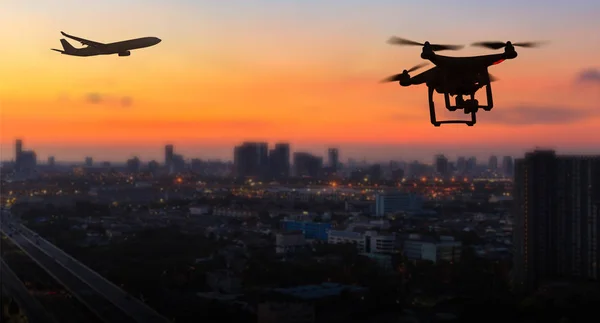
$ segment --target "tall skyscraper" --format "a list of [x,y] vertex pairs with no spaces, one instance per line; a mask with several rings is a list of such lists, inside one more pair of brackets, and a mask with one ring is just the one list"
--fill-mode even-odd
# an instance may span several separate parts
[[234,148],[234,155],[235,173],[237,177],[252,177],[263,178],[267,177],[269,168],[268,149],[268,144],[263,142],[244,142],[243,144]]
[[55,165],[55,157],[53,156],[49,156],[47,162],[47,163],[49,167],[54,167]]
[[339,150],[336,148],[329,148],[328,151],[328,166],[332,169],[333,173],[338,171],[339,161]]
[[92,167],[93,165],[93,158],[91,157],[86,157],[85,160],[85,166],[88,167]]
[[276,143],[274,149],[270,150],[269,155],[269,167],[270,177],[274,179],[281,179],[288,178],[290,174],[290,145],[286,143]]
[[15,143],[15,170],[18,172],[30,173],[36,169],[37,163],[37,154],[33,151],[23,151],[23,143],[21,139],[17,139]]
[[600,248],[598,234],[600,230],[598,213],[593,206],[600,201],[600,156],[589,157],[577,156],[558,156],[552,151],[537,151],[526,154],[525,159],[518,159],[515,164],[515,221],[513,231],[514,246],[513,257],[513,280],[517,288],[527,291],[534,290],[545,282],[565,278],[577,278],[597,280],[600,278],[600,269],[598,262]]
[[165,146],[165,165],[169,170],[171,167],[173,162],[174,150],[174,146],[170,144]]

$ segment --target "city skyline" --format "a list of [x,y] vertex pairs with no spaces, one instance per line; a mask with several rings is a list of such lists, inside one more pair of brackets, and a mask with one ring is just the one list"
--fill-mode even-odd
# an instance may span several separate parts
[[[554,150],[559,155],[573,154],[586,155],[598,154],[597,151],[558,150],[549,146],[537,146],[512,153],[506,153],[502,150],[489,151],[480,149],[460,150],[465,153],[456,153],[449,149],[445,151],[421,147],[422,152],[418,152],[419,146],[397,146],[398,152],[390,155],[390,147],[369,147],[372,153],[365,155],[357,154],[352,148],[341,145],[322,145],[322,149],[315,149],[308,146],[297,146],[292,143],[280,141],[267,142],[270,150],[278,143],[289,144],[291,153],[300,152],[306,152],[322,158],[325,164],[328,158],[328,149],[333,148],[338,149],[340,162],[347,163],[350,158],[360,162],[365,161],[369,163],[386,163],[393,160],[408,162],[417,161],[428,164],[433,164],[437,155],[444,155],[450,162],[454,162],[460,157],[476,157],[479,164],[487,164],[490,157],[494,156],[498,157],[498,164],[502,163],[502,157],[507,156],[514,158],[521,158],[528,152],[539,149],[546,150]],[[234,142],[231,146],[225,146],[218,148],[222,155],[206,154],[200,149],[181,148],[180,146],[171,142],[161,145],[149,145],[132,152],[129,147],[117,157],[108,157],[98,152],[97,146],[81,147],[76,157],[66,157],[60,154],[61,149],[53,150],[44,147],[41,151],[24,140],[17,138],[22,140],[23,149],[36,152],[38,163],[45,164],[49,157],[53,157],[57,163],[65,162],[83,163],[89,156],[96,162],[107,162],[124,163],[129,159],[135,157],[139,158],[142,162],[148,162],[153,160],[163,163],[165,158],[165,146],[170,145],[174,146],[174,153],[183,156],[186,161],[193,159],[230,161],[234,161],[234,148],[247,141]],[[1,154],[0,162],[15,161],[15,141],[13,141],[8,150],[3,144],[2,151],[9,150],[8,154]],[[387,158],[382,156],[392,156]]]
[[[196,146],[210,156],[226,158],[230,147],[241,141],[285,141],[310,152],[322,151],[332,143],[356,158],[382,158],[390,146],[413,151],[415,146],[430,148],[423,156],[460,148],[462,155],[491,148],[515,155],[541,145],[568,152],[592,152],[600,149],[600,137],[591,135],[600,127],[599,97],[600,73],[594,59],[600,51],[600,35],[594,32],[600,25],[594,14],[600,7],[597,1],[581,0],[547,6],[542,1],[490,3],[470,3],[450,6],[439,1],[415,4],[400,4],[382,0],[367,3],[328,1],[297,3],[260,1],[262,5],[239,2],[217,3],[177,1],[162,4],[135,0],[124,5],[111,0],[84,4],[69,0],[66,7],[30,1],[12,2],[4,7],[9,13],[4,21],[20,33],[2,33],[0,41],[7,43],[0,66],[7,81],[0,84],[2,156],[10,154],[13,137],[21,137],[42,156],[51,154],[69,159],[92,155],[85,145],[101,148],[97,154],[110,160],[130,157],[129,152],[143,146],[140,156],[152,156],[169,139],[186,154]],[[429,124],[426,91],[421,87],[405,89],[395,84],[379,84],[380,79],[421,62],[419,48],[400,48],[385,43],[392,34],[420,41],[467,44],[483,40],[547,40],[551,43],[540,49],[519,49],[519,57],[489,70],[501,81],[494,83],[495,110],[479,113],[476,127],[452,126],[434,128]],[[88,59],[58,55],[49,49],[58,45],[61,31],[103,42],[154,35],[164,40],[161,44],[143,51],[134,51],[130,57],[97,57]],[[450,56],[484,54],[490,51],[468,47]],[[100,13],[111,17],[113,24],[90,24]],[[496,12],[486,16],[479,12]]]

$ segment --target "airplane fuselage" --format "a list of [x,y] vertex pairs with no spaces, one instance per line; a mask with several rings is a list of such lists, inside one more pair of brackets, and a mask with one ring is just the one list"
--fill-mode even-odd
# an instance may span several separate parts
[[66,55],[77,56],[81,56],[85,57],[88,56],[119,54],[119,56],[129,56],[131,50],[149,47],[157,44],[161,42],[161,39],[154,37],[145,37],[110,43],[100,43],[62,33],[67,37],[88,46],[83,48],[75,48],[65,39],[61,39],[63,50],[52,49]]
[[145,38],[140,38],[111,43],[107,44],[103,52],[110,54],[118,53],[130,50],[143,48],[152,46],[158,44],[161,40],[155,37],[143,37]]

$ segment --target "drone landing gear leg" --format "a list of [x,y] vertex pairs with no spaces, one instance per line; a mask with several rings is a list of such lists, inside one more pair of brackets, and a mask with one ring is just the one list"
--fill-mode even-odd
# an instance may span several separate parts
[[[450,96],[448,93],[444,93],[445,102],[447,110],[450,111],[456,111],[458,104],[456,106],[452,106],[450,100]],[[459,98],[458,94],[457,97],[457,103],[459,99]]]
[[487,105],[488,106],[482,106],[480,107],[484,109],[484,111],[488,111],[492,110],[493,106],[493,100],[492,93],[491,84],[487,84],[486,87]]
[[441,122],[438,122],[436,118],[435,105],[433,100],[434,88],[432,87],[428,87],[428,93],[430,112],[430,118],[431,122],[435,127],[439,127],[441,124]]
[[476,122],[476,113],[477,112],[473,111],[471,113],[471,121],[464,122],[468,125],[466,126],[474,126],[474,125]]

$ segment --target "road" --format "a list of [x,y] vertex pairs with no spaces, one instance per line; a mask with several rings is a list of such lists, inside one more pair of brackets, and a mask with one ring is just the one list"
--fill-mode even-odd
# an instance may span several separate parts
[[[111,282],[52,244],[39,236],[31,230],[11,219],[10,215],[2,217],[21,232],[12,233],[15,236],[20,236],[27,240],[46,256],[50,256],[55,260],[54,263],[60,264],[75,276],[90,286],[96,291],[123,311],[125,312],[137,322],[144,323],[166,323],[170,321],[139,300],[133,297]],[[36,243],[31,243],[31,241],[36,241]]]
[[32,296],[14,272],[7,265],[1,257],[0,260],[0,269],[1,285],[14,300],[22,309],[30,323],[55,323],[55,322],[40,303]]
[[3,239],[2,251],[3,257],[5,262],[24,284],[32,296],[45,308],[47,313],[53,317],[55,322],[73,322],[102,323],[102,321],[82,303],[76,298],[71,295],[60,283],[56,281],[42,268],[38,265],[19,248],[9,241]]
[[[41,267],[49,273],[53,278],[59,282],[74,296],[85,305],[104,322],[108,323],[123,322],[135,322],[131,317],[127,315],[97,292],[86,283],[63,267],[50,256],[41,251],[37,246],[22,234],[18,232],[14,232],[9,235],[12,242],[19,247]],[[1,226],[3,233],[7,234],[4,222]]]

